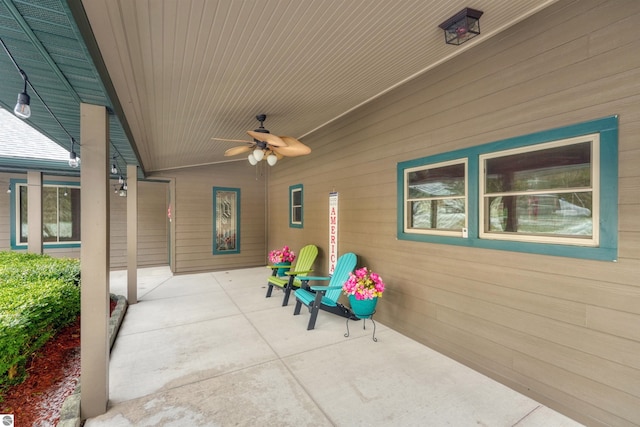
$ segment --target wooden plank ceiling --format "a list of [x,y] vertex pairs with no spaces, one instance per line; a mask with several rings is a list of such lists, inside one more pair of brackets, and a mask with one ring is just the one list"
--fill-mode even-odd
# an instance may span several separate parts
[[[256,114],[267,113],[265,127],[275,134],[301,138],[355,108],[375,98],[405,81],[455,56],[555,2],[551,0],[348,0],[145,0],[81,0],[130,129],[135,145],[147,172],[229,161],[221,154],[233,144],[211,141],[212,137],[247,139],[246,131],[257,127]],[[439,24],[466,6],[485,11],[479,23],[483,34],[460,46],[446,45]]]

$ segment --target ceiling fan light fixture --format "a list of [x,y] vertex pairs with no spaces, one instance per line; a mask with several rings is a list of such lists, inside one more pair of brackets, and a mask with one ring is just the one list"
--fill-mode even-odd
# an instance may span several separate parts
[[248,160],[250,164],[255,166],[258,162],[254,156],[252,152],[251,154],[248,155]]
[[262,148],[258,147],[253,151],[253,155],[256,161],[261,161],[264,157],[264,152]]
[[270,166],[274,166],[277,162],[277,160],[278,160],[276,155],[272,153],[268,156],[267,157],[267,162]]

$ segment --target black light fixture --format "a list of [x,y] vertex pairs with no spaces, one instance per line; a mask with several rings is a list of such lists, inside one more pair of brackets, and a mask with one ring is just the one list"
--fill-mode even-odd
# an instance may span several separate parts
[[118,170],[116,165],[114,162],[111,167],[111,173],[115,175],[118,174]]
[[18,96],[17,102],[14,108],[14,112],[16,116],[22,119],[28,119],[31,115],[30,101],[30,97],[27,93],[27,89],[28,79],[26,74],[21,68],[19,71],[24,81],[24,87],[23,92],[19,93]]
[[445,40],[447,44],[459,45],[467,41],[480,34],[479,18],[482,16],[483,12],[481,11],[469,8],[465,8],[438,26],[444,30]]
[[69,159],[68,163],[70,167],[75,168],[77,168],[80,164],[80,160],[76,155],[74,148],[75,141],[74,138],[71,138],[71,150],[69,154]]
[[12,190],[11,189],[11,185],[9,185],[7,191],[8,194],[11,194]]

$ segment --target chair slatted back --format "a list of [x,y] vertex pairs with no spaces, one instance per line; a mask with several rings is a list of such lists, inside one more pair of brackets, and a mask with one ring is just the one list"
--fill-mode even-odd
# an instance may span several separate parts
[[[339,257],[333,274],[329,282],[329,286],[341,286],[348,280],[350,272],[354,271],[357,261],[357,256],[353,253],[346,253]],[[325,298],[326,298],[336,303],[342,291],[341,289],[330,289],[325,294]]]

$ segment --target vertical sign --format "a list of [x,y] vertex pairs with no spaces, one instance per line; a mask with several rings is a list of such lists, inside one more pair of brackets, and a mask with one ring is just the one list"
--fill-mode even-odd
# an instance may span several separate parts
[[338,192],[333,192],[329,194],[329,274],[332,275],[335,268],[338,256]]

